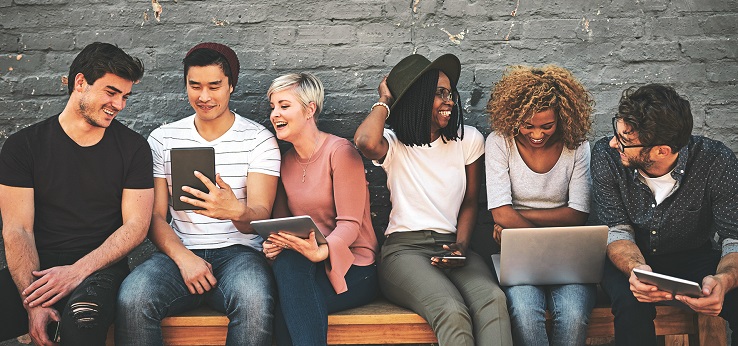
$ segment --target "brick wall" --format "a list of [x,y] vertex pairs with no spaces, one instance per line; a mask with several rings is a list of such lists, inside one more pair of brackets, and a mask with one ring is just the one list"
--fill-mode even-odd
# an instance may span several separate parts
[[[181,60],[187,49],[201,41],[218,41],[232,46],[242,62],[240,82],[232,98],[232,109],[267,126],[268,104],[264,95],[272,79],[286,72],[310,71],[322,78],[327,90],[325,111],[319,116],[322,130],[350,138],[376,98],[376,87],[384,74],[403,57],[415,52],[434,58],[444,53],[454,53],[461,58],[463,69],[459,87],[468,122],[487,134],[489,130],[483,111],[490,89],[506,65],[522,63],[537,65],[552,63],[571,69],[593,93],[597,102],[593,140],[610,132],[610,119],[624,87],[652,82],[669,83],[692,102],[696,133],[719,139],[738,152],[738,1],[734,0],[445,0],[363,0],[231,1],[159,0],[162,10],[159,21],[150,0],[0,0],[0,144],[14,131],[61,111],[67,98],[61,79],[75,55],[86,45],[94,41],[112,42],[145,62],[147,72],[119,119],[145,136],[162,123],[173,121],[193,113],[186,101],[181,74]],[[384,186],[384,172],[367,164],[376,228],[384,230],[389,209],[388,194]]]

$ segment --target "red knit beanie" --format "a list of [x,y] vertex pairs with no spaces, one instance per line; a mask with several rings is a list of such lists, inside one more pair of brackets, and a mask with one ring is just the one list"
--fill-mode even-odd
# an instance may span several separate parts
[[198,44],[190,49],[187,53],[185,57],[187,57],[196,50],[203,49],[207,49],[212,50],[220,54],[227,61],[230,68],[232,82],[232,86],[235,87],[237,83],[240,66],[239,61],[236,54],[232,49],[225,45],[217,43],[208,42]]

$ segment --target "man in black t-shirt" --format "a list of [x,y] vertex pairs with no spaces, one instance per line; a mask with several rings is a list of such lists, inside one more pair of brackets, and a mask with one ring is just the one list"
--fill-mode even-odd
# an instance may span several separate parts
[[68,78],[69,100],[61,113],[17,132],[7,139],[0,153],[0,208],[4,225],[3,232],[8,268],[0,272],[0,341],[26,333],[39,345],[54,345],[48,335],[58,331],[62,345],[103,345],[113,319],[118,288],[128,272],[126,255],[145,238],[151,217],[153,199],[152,158],[146,139],[114,119],[125,106],[134,83],[141,79],[144,70],[142,63],[111,44],[93,43],[84,48],[71,64]]

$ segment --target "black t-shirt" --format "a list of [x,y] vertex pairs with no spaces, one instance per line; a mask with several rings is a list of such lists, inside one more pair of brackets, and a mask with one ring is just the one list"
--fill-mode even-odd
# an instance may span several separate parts
[[34,231],[36,246],[39,251],[91,251],[100,245],[117,229],[122,225],[121,202],[123,189],[147,189],[153,187],[152,158],[150,149],[145,139],[116,120],[111,123],[98,143],[89,147],[81,147],[63,131],[57,115],[28,127],[12,135],[6,140],[0,153],[0,185],[34,188]]

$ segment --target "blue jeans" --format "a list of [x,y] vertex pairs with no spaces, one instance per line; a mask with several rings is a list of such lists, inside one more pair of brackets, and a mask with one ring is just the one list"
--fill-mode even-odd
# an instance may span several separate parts
[[[585,345],[589,317],[596,301],[596,284],[569,284],[567,285],[549,285],[541,286],[525,285],[502,287],[507,297],[508,309],[512,324],[513,340],[516,345]],[[546,332],[545,319],[545,313],[547,308],[551,313],[553,320],[550,342]]]
[[314,263],[299,253],[291,250],[284,250],[278,255],[273,264],[273,269],[278,289],[279,301],[275,319],[275,334],[277,345],[327,345],[328,314],[366,304],[374,300],[379,291],[377,280],[377,272],[376,265],[362,266],[353,265],[344,276],[349,290],[338,295],[327,278],[324,262]]
[[177,266],[168,256],[159,252],[154,253],[152,257],[137,267],[123,282],[118,299],[119,308],[117,312],[115,345],[162,345],[163,341],[160,325],[163,318],[193,309],[204,303],[216,310],[225,313],[229,319],[226,345],[271,345],[271,336],[274,302],[274,283],[266,259],[261,252],[239,245],[235,245],[221,249],[193,250],[194,253],[210,263],[217,282],[216,286],[204,294],[190,294]]

